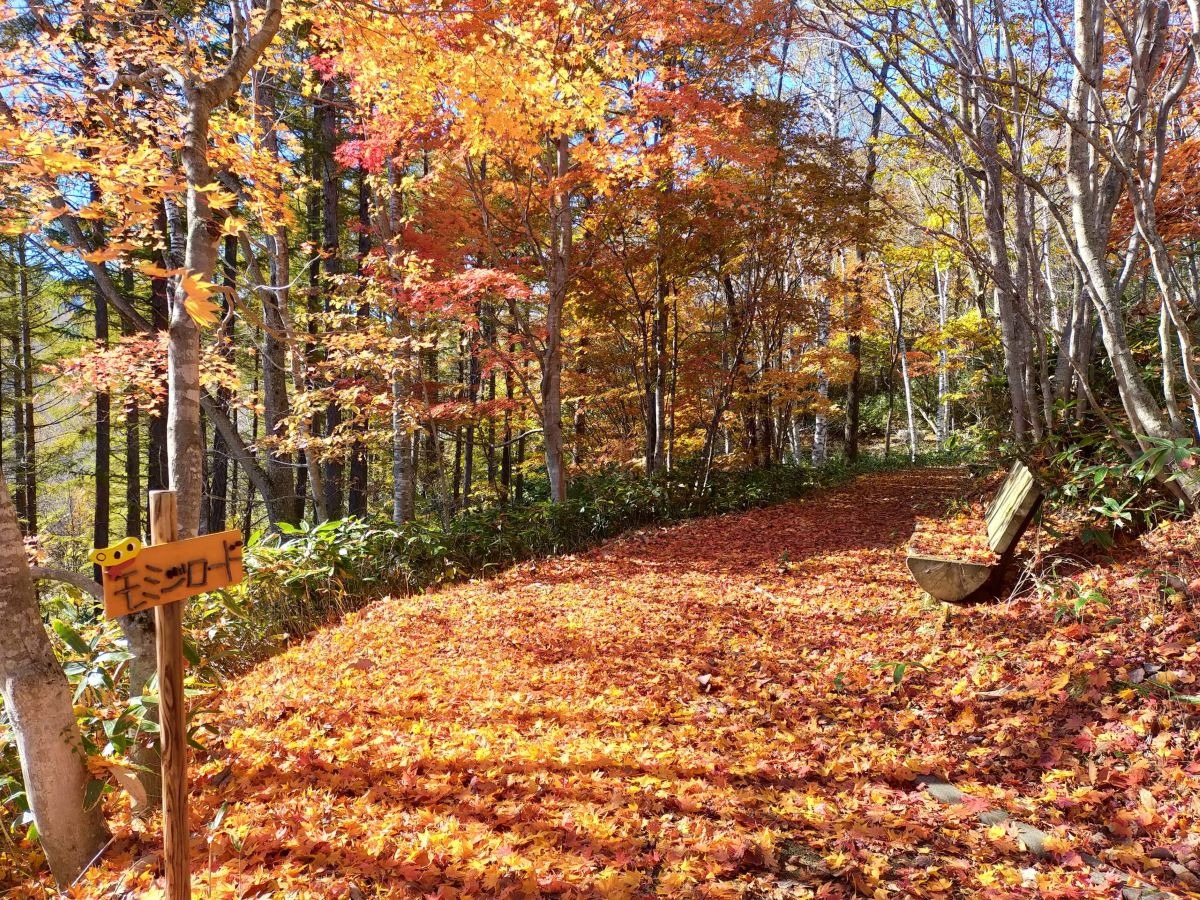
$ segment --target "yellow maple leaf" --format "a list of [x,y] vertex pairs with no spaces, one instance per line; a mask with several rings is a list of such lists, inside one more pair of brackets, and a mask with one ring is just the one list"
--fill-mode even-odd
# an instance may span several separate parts
[[81,252],[82,259],[91,263],[101,264],[118,259],[128,250],[133,249],[132,245],[125,242],[121,242],[97,249],[98,250]]
[[190,317],[199,325],[211,325],[217,321],[219,309],[210,298],[213,291],[216,286],[210,282],[204,280],[189,272],[183,276],[182,285],[185,296],[184,307]]
[[137,269],[151,278],[165,278],[183,274],[184,269],[167,269],[148,262],[140,262],[136,264]]

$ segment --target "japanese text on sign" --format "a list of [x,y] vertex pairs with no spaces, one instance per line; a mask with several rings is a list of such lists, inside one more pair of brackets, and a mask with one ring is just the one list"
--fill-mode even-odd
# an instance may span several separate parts
[[111,618],[125,615],[185,599],[192,596],[237,584],[244,576],[242,557],[243,539],[240,531],[234,530],[142,548],[133,558],[104,569],[104,594],[106,615]]

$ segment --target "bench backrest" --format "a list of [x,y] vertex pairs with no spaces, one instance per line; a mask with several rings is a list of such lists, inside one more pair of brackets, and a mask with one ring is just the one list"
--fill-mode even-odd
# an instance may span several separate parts
[[1041,489],[1028,468],[1021,462],[1017,460],[986,512],[986,520],[989,548],[998,555],[1004,555],[1019,537],[1026,520],[1041,496]]

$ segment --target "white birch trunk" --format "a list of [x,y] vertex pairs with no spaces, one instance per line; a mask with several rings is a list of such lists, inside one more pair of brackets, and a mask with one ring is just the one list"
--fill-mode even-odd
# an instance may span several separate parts
[[[937,444],[939,450],[943,449],[949,437],[950,421],[950,405],[948,397],[950,388],[948,351],[943,342],[939,352],[938,387],[938,412],[936,426]],[[939,326],[943,333],[948,325],[949,305],[949,270],[943,275],[939,264],[935,263],[935,282],[938,298]]]
[[[829,400],[829,379],[827,369],[822,365],[817,374],[817,393],[821,406],[814,418],[814,428],[811,458],[814,466],[823,466],[828,459],[828,419],[825,408]],[[817,325],[816,344],[819,350],[823,351],[828,347],[830,324],[829,298],[823,294],[817,304]]]
[[911,387],[906,356],[906,344],[903,333],[903,321],[901,305],[889,278],[885,274],[885,285],[891,302],[894,322],[897,334],[897,349],[901,367],[902,381],[905,396],[908,430],[908,440],[910,460],[915,461],[919,439],[915,425],[915,421]]

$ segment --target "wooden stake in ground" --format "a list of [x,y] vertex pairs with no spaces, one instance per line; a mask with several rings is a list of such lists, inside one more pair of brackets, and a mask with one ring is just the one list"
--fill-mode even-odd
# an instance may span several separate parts
[[[159,693],[159,713],[163,799],[163,823],[164,863],[167,900],[190,900],[190,891],[186,719],[186,703],[184,695],[182,621],[186,598],[156,607],[156,641]],[[150,491],[150,524],[152,545],[173,542],[178,538],[176,495],[173,490]]]
[[178,513],[176,492],[164,490],[150,492],[151,547],[143,547],[137,537],[127,537],[112,545],[92,551],[89,558],[103,570],[103,591],[106,616],[115,618],[155,608],[162,785],[164,860],[167,900],[188,900],[190,896],[186,713],[182,624],[185,603],[189,597],[229,587],[243,581],[243,534],[234,530],[178,541]]

